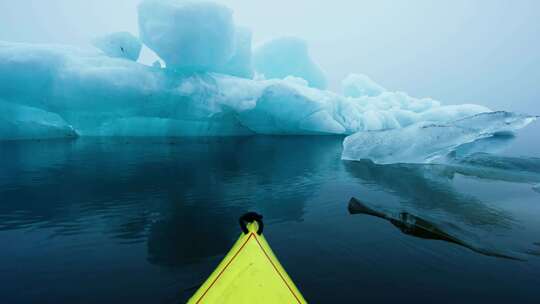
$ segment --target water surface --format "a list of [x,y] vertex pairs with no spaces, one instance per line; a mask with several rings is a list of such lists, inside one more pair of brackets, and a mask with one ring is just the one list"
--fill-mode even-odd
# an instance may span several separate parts
[[[245,212],[253,210],[264,214],[266,236],[277,255],[308,301],[315,303],[387,303],[391,302],[438,303],[473,302],[508,303],[538,303],[540,299],[540,194],[533,190],[534,177],[516,180],[493,179],[434,166],[376,166],[367,162],[344,162],[340,160],[342,137],[260,137],[237,138],[159,139],[100,139],[84,138],[72,141],[0,142],[0,297],[3,303],[100,303],[117,301],[121,303],[177,303],[186,301],[226,253],[240,233],[236,219]],[[490,256],[446,241],[424,239],[403,233],[388,221],[367,215],[349,213],[348,204],[351,197],[359,198],[389,213],[408,212],[431,219],[473,245],[492,251],[505,253],[517,259]],[[537,133],[531,132],[517,143],[512,153],[530,156],[539,155],[528,146]]]

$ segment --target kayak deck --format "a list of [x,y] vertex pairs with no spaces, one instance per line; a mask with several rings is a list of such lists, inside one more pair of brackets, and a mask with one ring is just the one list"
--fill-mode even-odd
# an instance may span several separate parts
[[238,240],[213,273],[187,303],[263,303],[306,303],[301,294],[275,256],[262,233],[258,235],[259,223],[253,222],[247,225],[247,233],[242,233]]

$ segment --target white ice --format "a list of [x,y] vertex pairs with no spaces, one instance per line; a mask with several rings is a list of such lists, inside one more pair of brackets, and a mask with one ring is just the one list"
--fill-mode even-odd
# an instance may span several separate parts
[[349,74],[342,82],[342,86],[343,94],[348,97],[376,96],[377,96],[388,90],[383,87],[375,82],[367,76],[362,74]]
[[500,111],[496,112],[483,113],[446,123],[439,123],[427,121],[420,122],[404,128],[378,131],[359,132],[346,138],[343,144],[342,160],[355,160],[368,159],[378,164],[407,163],[430,163],[439,161],[443,158],[463,145],[470,143],[502,133],[508,134],[524,127],[534,121],[536,117]]

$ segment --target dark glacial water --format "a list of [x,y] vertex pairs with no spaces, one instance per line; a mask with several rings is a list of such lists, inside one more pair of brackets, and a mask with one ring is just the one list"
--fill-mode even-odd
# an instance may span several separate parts
[[[308,301],[312,303],[540,303],[540,194],[532,188],[540,181],[535,158],[513,159],[512,166],[499,165],[502,160],[481,162],[483,168],[431,166],[376,166],[367,162],[344,162],[340,160],[342,137],[246,137],[209,139],[81,139],[70,141],[0,142],[0,298],[2,303],[183,303],[206,278],[235,241],[240,232],[236,219],[246,211],[258,211],[265,216],[265,234],[278,257]],[[539,156],[537,125],[518,137],[506,156]],[[353,196],[384,216],[374,216],[350,210],[349,201]]]

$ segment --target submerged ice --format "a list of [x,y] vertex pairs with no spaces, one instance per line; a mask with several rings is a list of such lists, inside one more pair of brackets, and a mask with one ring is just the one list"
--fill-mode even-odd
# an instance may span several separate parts
[[353,197],[350,201],[348,207],[349,213],[353,215],[358,214],[368,215],[380,218],[386,220],[396,227],[405,234],[423,239],[444,241],[468,248],[473,251],[484,255],[510,259],[521,260],[521,255],[513,254],[505,250],[494,247],[479,241],[479,237],[474,235],[471,231],[461,229],[451,223],[443,221],[439,218],[432,219],[427,216],[423,217],[418,216],[403,210],[396,210],[388,211],[381,208],[381,210]]
[[[251,31],[234,23],[233,12],[222,5],[204,1],[160,0],[144,0],[138,7],[139,16],[140,40],[128,33],[111,34],[94,40],[97,49],[84,49],[60,45],[46,45],[0,42],[0,98],[4,107],[21,114],[15,118],[6,114],[0,117],[0,139],[88,136],[234,136],[256,134],[320,135],[328,134],[347,135],[358,133],[347,140],[345,156],[350,159],[372,156],[386,158],[383,154],[404,144],[395,139],[402,135],[408,136],[408,142],[419,140],[424,129],[435,124],[444,124],[491,110],[477,105],[459,105],[445,106],[433,99],[412,97],[402,92],[389,91],[364,75],[352,74],[343,81],[343,95],[325,89],[327,82],[322,71],[310,56],[306,41],[294,37],[278,38],[253,49]],[[166,65],[145,66],[135,61],[141,49],[141,42],[156,53]],[[492,114],[490,121],[475,121],[483,128],[505,118]],[[376,133],[396,137],[379,145]],[[402,156],[412,160],[414,153],[427,154],[418,142],[418,150]],[[368,153],[362,142],[377,146],[374,155]]]
[[[465,247],[475,252],[494,257],[527,260],[538,256],[536,233],[529,234],[524,232],[523,222],[515,217],[515,210],[511,212],[505,204],[500,204],[493,201],[493,196],[481,197],[478,192],[460,190],[465,183],[471,188],[489,182],[491,187],[495,185],[501,186],[500,181],[510,182],[519,191],[523,191],[522,183],[531,184],[540,179],[540,159],[508,158],[483,153],[468,157],[470,161],[478,164],[455,163],[451,165],[429,164],[399,164],[379,165],[369,161],[344,162],[344,166],[349,174],[365,187],[375,189],[381,193],[375,200],[360,196],[357,200],[352,200],[348,207],[351,214],[363,214],[377,217],[386,220],[407,234],[425,239],[441,240]],[[499,198],[500,203],[509,198]]]

